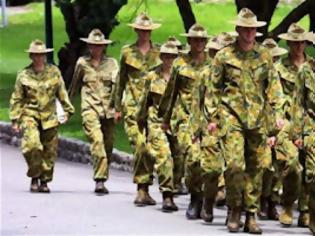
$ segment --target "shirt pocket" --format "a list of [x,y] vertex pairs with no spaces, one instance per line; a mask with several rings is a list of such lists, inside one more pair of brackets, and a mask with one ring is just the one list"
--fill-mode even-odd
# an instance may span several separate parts
[[242,71],[241,65],[234,63],[230,62],[226,64],[226,69],[225,67],[226,74],[225,76],[227,81],[226,81],[229,85],[233,87],[236,86],[240,86],[241,81]]
[[48,79],[47,83],[46,81],[44,85],[45,86],[46,94],[48,94],[50,96],[55,95],[58,90],[59,84],[59,80],[57,79]]
[[21,81],[23,88],[24,92],[26,96],[31,102],[35,102],[35,100],[37,100],[38,89],[39,85],[38,86],[38,81],[34,82],[36,81],[26,80],[26,79]]
[[113,84],[112,77],[112,73],[110,72],[108,73],[102,73],[100,74],[100,78],[99,78],[102,83],[105,90],[105,92],[110,93],[112,89]]

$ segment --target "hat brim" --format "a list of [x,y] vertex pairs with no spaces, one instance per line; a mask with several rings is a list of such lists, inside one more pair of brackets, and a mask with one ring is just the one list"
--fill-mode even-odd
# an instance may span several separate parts
[[[233,32],[228,32],[228,34],[229,34],[233,37],[237,37],[238,35],[239,34],[235,31],[231,31]],[[259,32],[256,32],[256,37],[260,37],[264,35],[263,34]]]
[[147,26],[139,25],[134,23],[131,23],[127,25],[135,29],[146,30],[150,31],[153,30],[157,29],[157,28],[161,27],[161,24],[155,23],[151,24],[153,25]]
[[225,47],[221,47],[223,46],[212,42],[210,43],[206,46],[206,51],[210,50],[211,49],[216,50],[220,50]]
[[80,40],[86,42],[88,44],[103,45],[107,45],[113,43],[113,41],[109,40],[105,40],[107,39],[100,41],[94,41],[90,40],[87,38],[80,38]]
[[28,49],[24,51],[28,53],[41,54],[45,54],[51,52],[53,52],[55,50],[51,48],[47,48],[47,49],[40,51],[32,50]]
[[307,36],[307,40],[312,43],[315,44],[315,33],[309,32]]
[[288,53],[288,51],[286,49],[282,48],[277,48],[273,50],[271,50],[272,57],[275,57],[284,55]]
[[201,36],[195,35],[191,35],[187,33],[183,33],[179,35],[181,36],[191,38],[203,38],[207,39],[211,37],[210,35],[203,36],[199,35]]
[[233,24],[236,26],[244,27],[251,28],[249,27],[257,28],[265,26],[267,23],[263,21],[257,21],[253,24],[247,24],[238,20],[234,21],[229,22]]
[[289,41],[293,41],[297,42],[306,41],[307,39],[307,35],[305,35],[299,38],[295,38],[291,37],[288,33],[285,33],[278,35],[278,38]]

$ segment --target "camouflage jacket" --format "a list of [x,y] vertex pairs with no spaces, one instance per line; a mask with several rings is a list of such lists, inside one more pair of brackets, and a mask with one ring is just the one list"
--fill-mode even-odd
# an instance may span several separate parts
[[146,55],[142,55],[138,48],[136,44],[131,45],[123,47],[121,55],[120,64],[120,75],[116,90],[115,99],[115,111],[122,111],[122,104],[130,106],[137,106],[143,92],[145,81],[145,76],[148,71],[156,66],[160,63],[159,54],[159,49],[156,45],[152,45],[151,49]]
[[99,66],[96,69],[91,63],[91,57],[80,57],[77,62],[75,69],[73,79],[69,91],[71,99],[75,94],[78,89],[81,88],[81,109],[82,115],[90,110],[94,110],[100,117],[113,118],[114,116],[114,102],[115,86],[118,75],[119,69],[117,61],[114,58],[106,57],[103,58]]
[[140,126],[147,123],[148,127],[155,128],[153,127],[161,128],[162,118],[158,117],[158,111],[161,98],[165,91],[168,81],[164,78],[161,70],[161,66],[159,66],[152,71],[148,73],[145,84],[144,94],[139,105],[137,115],[137,120]]
[[295,140],[304,136],[310,135],[315,133],[315,74],[308,62],[305,62],[298,70],[296,80],[296,88],[293,94],[293,102],[291,110],[292,122],[291,136],[292,140]]
[[183,123],[181,122],[190,123],[191,121],[191,116],[193,111],[194,111],[193,107],[194,103],[198,103],[197,101],[193,102],[195,98],[196,90],[201,89],[202,82],[209,69],[209,59],[207,54],[205,53],[206,60],[203,63],[198,65],[194,63],[192,59],[190,54],[184,55],[181,56],[174,61],[173,66],[171,78],[167,85],[165,93],[161,100],[158,113],[159,117],[163,117],[163,122],[169,124],[173,114],[173,110],[176,110],[176,119],[178,123]]
[[[211,76],[212,101],[213,107],[210,113],[209,120],[215,119],[220,109],[223,109],[236,117],[245,129],[252,129],[266,127],[267,112],[266,108],[270,106],[274,117],[278,118],[282,117],[283,92],[276,73],[275,72],[271,56],[266,48],[256,43],[253,49],[247,52],[241,51],[236,42],[218,52],[212,63]],[[265,132],[269,135],[274,135],[277,131],[274,124],[274,128],[270,128]]]
[[40,123],[43,129],[47,129],[58,126],[58,122],[56,110],[56,99],[59,99],[62,106],[67,116],[69,116],[74,113],[74,108],[70,102],[60,71],[55,65],[46,65],[44,71],[36,74],[31,65],[30,65],[18,73],[15,85],[15,87],[10,100],[10,118],[13,123],[21,123],[23,116],[28,116],[33,117],[40,121]]
[[[279,75],[284,94],[284,98],[283,111],[286,119],[290,120],[291,118],[291,108],[293,101],[293,94],[296,88],[296,81],[298,73],[299,70],[297,66],[293,65],[290,60],[289,56],[288,56],[281,59],[275,65],[275,67]],[[311,64],[311,57],[307,56],[307,63]]]

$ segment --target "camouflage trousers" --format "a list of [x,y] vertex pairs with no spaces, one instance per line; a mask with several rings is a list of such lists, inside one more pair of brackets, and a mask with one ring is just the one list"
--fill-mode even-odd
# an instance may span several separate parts
[[100,118],[98,114],[94,110],[82,113],[83,128],[85,133],[89,140],[90,144],[90,150],[93,162],[93,172],[94,170],[93,179],[96,180],[102,180],[106,181],[108,178],[108,174],[109,164],[112,154],[114,139],[114,119],[112,118],[108,119],[104,118]]
[[139,128],[135,116],[137,111],[137,107],[135,106],[126,106],[128,105],[124,106],[123,117],[124,115],[124,128],[126,133],[128,137],[129,142],[132,148],[135,150],[138,140],[140,134],[139,133]]
[[181,184],[181,181],[184,176],[184,174],[185,160],[179,147],[177,136],[176,136],[172,134],[166,134],[168,139],[168,141],[170,148],[173,160],[174,165],[173,166],[173,171],[174,187],[175,187],[180,184]]
[[299,161],[299,153],[298,149],[290,139],[287,131],[289,126],[289,121],[286,121],[283,129],[277,136],[277,143],[274,149],[276,157],[275,162],[276,168],[279,174],[279,178],[283,186],[283,193],[281,197],[281,201],[282,205],[287,206],[291,206],[294,202],[294,201],[298,199],[301,187],[301,175],[302,167]]
[[246,211],[254,213],[258,211],[260,204],[259,205],[262,188],[262,181],[264,169],[271,167],[271,156],[266,154],[267,145],[266,142],[266,137],[263,129],[253,129],[251,130],[245,129],[233,115],[226,112],[225,116],[226,126],[226,133],[223,139],[223,144],[225,163],[226,165],[224,174],[226,186],[226,201],[229,208],[241,207],[244,199],[244,207]]
[[210,135],[203,138],[202,142],[192,142],[192,134],[189,130],[189,123],[181,123],[178,128],[178,139],[180,147],[186,156],[185,169],[185,182],[189,192],[192,193],[199,193],[203,195],[208,198],[214,198],[217,191],[218,184],[218,180],[219,176],[222,171],[222,163],[218,157],[219,150],[218,145],[218,141],[216,137]]
[[21,125],[22,131],[21,149],[28,166],[27,176],[34,178],[38,177],[43,181],[48,182],[52,181],[53,177],[54,164],[57,157],[57,151],[58,139],[57,126],[43,131],[39,121],[32,117],[23,117]]
[[309,227],[311,231],[315,234],[315,132],[312,132],[308,137],[307,135],[304,139],[305,149],[305,183],[307,184],[309,197],[308,202],[310,217],[310,222]]
[[148,124],[148,133],[146,137],[145,132],[141,133],[139,132],[136,149],[134,157],[134,182],[138,184],[146,184],[153,185],[153,175],[154,169],[157,173],[159,185],[160,192],[173,192],[173,161],[170,148],[167,137],[165,133],[161,128],[161,123],[155,124]]

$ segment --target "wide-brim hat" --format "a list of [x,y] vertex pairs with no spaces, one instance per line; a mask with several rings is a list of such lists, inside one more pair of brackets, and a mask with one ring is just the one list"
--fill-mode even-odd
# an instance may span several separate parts
[[259,21],[258,22],[257,17],[250,9],[246,8],[242,8],[240,11],[236,20],[230,22],[237,26],[246,27],[256,27],[254,28],[265,26],[267,23],[264,21]]
[[265,39],[262,43],[262,45],[266,47],[270,52],[273,58],[274,57],[275,57],[283,55],[289,53],[287,52],[289,51],[284,48],[279,47],[276,41],[271,38],[269,38]]
[[206,39],[211,37],[212,36],[208,35],[207,31],[204,27],[197,23],[190,27],[190,28],[188,32],[188,33],[179,34],[182,36],[192,38],[206,38]]
[[167,41],[168,42],[176,46],[177,47],[183,46],[182,45],[182,43],[174,36],[170,36]]
[[29,48],[24,52],[39,54],[44,54],[50,52],[51,52],[55,49],[51,48],[46,48],[46,46],[44,42],[40,40],[36,39],[31,42]]
[[111,44],[112,42],[111,40],[105,39],[105,37],[101,30],[97,29],[94,29],[89,33],[88,38],[80,38],[80,40],[85,42],[89,44],[102,45]]
[[172,43],[173,42],[167,41],[166,43],[162,44],[162,46],[160,48],[160,54],[171,54],[178,55],[178,50],[177,46]]
[[228,33],[224,32],[222,33],[221,33],[217,36],[210,39],[207,44],[206,46],[206,50],[212,49],[216,50],[220,50],[225,47],[235,42],[235,38]]
[[136,17],[135,21],[133,23],[129,23],[128,26],[129,26],[136,29],[145,30],[150,30],[148,31],[154,30],[160,27],[162,25],[158,23],[154,23],[151,18],[144,13],[141,13],[140,15]]
[[283,39],[289,41],[306,41],[308,38],[308,33],[300,26],[296,23],[292,23],[289,27],[287,33],[283,33],[279,35],[278,34],[278,38]]

